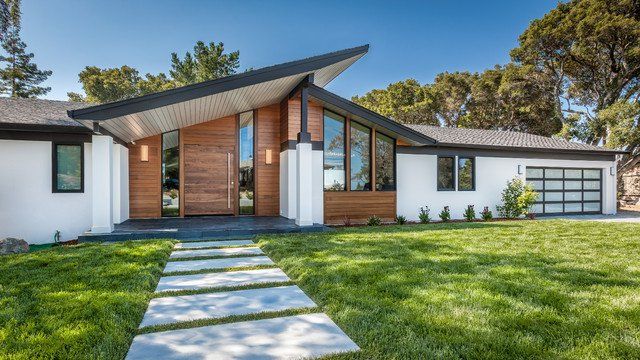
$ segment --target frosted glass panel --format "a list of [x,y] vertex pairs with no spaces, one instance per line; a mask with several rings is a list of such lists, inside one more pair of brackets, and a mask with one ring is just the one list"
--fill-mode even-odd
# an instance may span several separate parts
[[565,189],[568,190],[581,190],[582,188],[582,181],[565,181]]
[[561,204],[545,204],[545,213],[559,213],[563,212],[563,205]]
[[565,201],[581,201],[582,199],[582,192],[565,192]]
[[585,201],[601,200],[600,199],[600,193],[598,192],[584,192],[584,194],[583,196]]
[[543,176],[543,169],[535,168],[527,168],[526,171],[526,177],[529,178],[542,178]]
[[545,189],[548,190],[562,190],[563,185],[563,181],[559,181],[554,180],[550,181],[545,181]]
[[584,172],[584,178],[587,179],[596,179],[600,178],[601,170],[597,169],[585,169]]
[[584,189],[591,190],[596,190],[600,189],[600,181],[584,181]]
[[534,190],[542,190],[543,186],[543,181],[541,180],[534,180],[526,182],[532,186]]
[[562,201],[563,199],[562,193],[560,192],[545,192],[545,197],[544,201]]
[[582,170],[578,169],[565,169],[565,178],[575,178],[579,179],[582,178]]
[[563,170],[561,169],[545,169],[545,178],[562,178],[563,176]]
[[584,210],[585,212],[590,211],[600,211],[600,204],[599,202],[597,203],[584,203]]
[[581,212],[582,210],[582,203],[567,203],[564,208],[564,212]]
[[534,213],[542,213],[543,211],[543,205],[541,204],[534,204],[531,208],[531,210],[530,211]]

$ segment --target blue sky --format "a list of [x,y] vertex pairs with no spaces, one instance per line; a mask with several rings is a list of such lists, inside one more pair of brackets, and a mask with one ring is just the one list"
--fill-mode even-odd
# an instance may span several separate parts
[[556,6],[556,0],[516,1],[417,1],[413,2],[369,1],[231,1],[227,2],[146,0],[124,1],[59,1],[23,0],[23,39],[27,42],[28,50],[35,53],[35,61],[41,68],[53,70],[53,76],[45,83],[53,89],[45,98],[65,100],[67,91],[81,91],[76,75],[86,66],[112,67],[126,64],[136,68],[142,73],[168,72],[171,52],[185,53],[197,40],[223,42],[228,50],[240,50],[241,69],[261,67],[364,44],[371,44],[370,52],[328,86],[329,90],[347,98],[410,77],[429,83],[438,72],[462,70],[480,71],[499,63],[507,63],[509,50],[517,45],[517,37],[533,19],[538,18]]

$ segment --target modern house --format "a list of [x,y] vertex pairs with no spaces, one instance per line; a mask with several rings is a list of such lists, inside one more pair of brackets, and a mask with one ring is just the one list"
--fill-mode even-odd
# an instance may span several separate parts
[[11,236],[23,238],[32,243],[50,242],[58,229],[64,241],[87,232],[107,234],[126,219],[223,215],[248,216],[278,216],[294,220],[297,226],[363,221],[372,214],[391,221],[398,213],[416,221],[421,206],[428,206],[435,212],[449,205],[454,218],[460,218],[467,205],[495,209],[507,181],[517,176],[527,180],[541,193],[534,211],[540,214],[616,213],[616,151],[518,132],[442,128],[427,126],[405,126],[323,89],[332,80],[369,51],[366,45],[121,101],[93,106],[85,104],[33,99],[0,99],[0,237]]

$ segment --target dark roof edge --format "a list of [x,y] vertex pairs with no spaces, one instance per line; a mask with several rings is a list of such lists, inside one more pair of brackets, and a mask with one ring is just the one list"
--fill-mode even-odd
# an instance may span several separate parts
[[396,133],[401,136],[410,139],[419,143],[433,145],[437,143],[436,140],[415,130],[405,126],[361,106],[313,84],[309,84],[309,95],[318,99],[324,101],[344,110],[349,113],[363,118],[373,123],[381,126],[392,132]]
[[368,52],[369,44],[303,59],[271,66],[212,80],[124,100],[68,111],[68,115],[75,119],[102,120],[137,112],[213,94],[301,73],[315,70]]
[[472,149],[480,149],[514,151],[544,152],[551,153],[587,154],[602,154],[600,155],[628,154],[630,151],[607,149],[600,150],[574,149],[542,148],[514,146],[490,145],[479,145],[467,144],[447,143],[440,142],[435,146],[440,147],[448,147]]
[[0,130],[10,131],[35,132],[63,133],[91,133],[92,131],[88,128],[80,124],[76,125],[55,125],[35,124],[13,123],[0,123]]

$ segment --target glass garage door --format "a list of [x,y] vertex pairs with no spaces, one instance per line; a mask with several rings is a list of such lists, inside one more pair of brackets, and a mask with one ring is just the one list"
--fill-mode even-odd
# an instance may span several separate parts
[[601,213],[602,187],[602,169],[576,168],[558,168],[526,167],[526,181],[540,194],[532,210],[535,214],[570,214],[593,213]]

